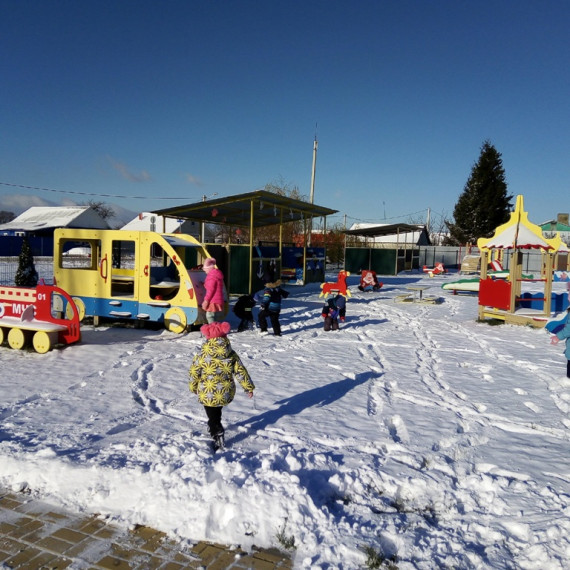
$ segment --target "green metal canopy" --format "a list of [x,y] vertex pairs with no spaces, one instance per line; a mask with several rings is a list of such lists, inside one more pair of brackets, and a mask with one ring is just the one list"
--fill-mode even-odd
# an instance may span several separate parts
[[[324,217],[324,229],[326,233],[326,216],[334,214],[339,211],[263,190],[252,192],[158,210],[152,213],[168,218],[184,219],[236,227],[245,227],[249,229],[249,243],[240,245],[228,244],[229,256],[229,279],[228,290],[231,294],[236,293],[233,283],[237,281],[236,274],[243,275],[244,264],[238,248],[248,247],[247,292],[252,292],[255,280],[254,259],[254,249],[258,250],[253,241],[254,228],[275,225],[279,225],[279,261],[283,252],[282,233],[283,225],[290,222],[302,221],[305,225],[305,232],[310,228],[310,221],[316,217]],[[303,242],[303,282],[306,281],[307,240]],[[263,259],[257,253],[256,264]]]
[[279,224],[335,214],[339,211],[262,190],[250,192],[186,205],[172,207],[154,211],[158,215],[233,226],[254,227],[260,227]]

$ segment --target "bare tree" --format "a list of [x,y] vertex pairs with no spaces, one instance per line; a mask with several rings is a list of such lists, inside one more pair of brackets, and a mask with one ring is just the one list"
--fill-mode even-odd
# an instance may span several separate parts
[[[429,227],[426,227],[432,245],[442,245],[448,234],[448,229],[449,217],[444,210],[441,214],[434,214],[433,211],[429,221]],[[409,224],[424,226],[428,226],[427,221],[416,217],[410,217],[408,221]]]
[[112,219],[115,215],[113,208],[104,202],[99,201],[90,200],[81,205],[86,205],[90,207],[97,212],[102,219],[107,220]]
[[16,215],[12,212],[6,211],[1,210],[3,211],[0,211],[0,223],[8,223],[15,219]]

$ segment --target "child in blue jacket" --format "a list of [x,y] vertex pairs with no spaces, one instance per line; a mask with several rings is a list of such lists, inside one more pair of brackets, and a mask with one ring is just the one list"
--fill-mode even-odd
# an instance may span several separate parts
[[288,298],[289,292],[280,287],[282,281],[278,280],[274,282],[266,282],[264,291],[260,301],[261,310],[258,315],[258,323],[261,333],[267,333],[267,329],[268,325],[267,321],[269,318],[275,336],[281,336],[281,329],[279,320],[279,316],[281,308],[281,298]]
[[551,340],[552,344],[557,344],[561,340],[566,340],[565,350],[564,354],[567,360],[567,377],[570,378],[570,306],[567,310],[568,314],[567,314],[565,323],[563,328],[554,335]]
[[342,323],[345,321],[346,307],[346,300],[344,296],[340,294],[332,295],[328,296],[322,310],[322,316],[324,319],[324,331],[339,330],[339,318]]

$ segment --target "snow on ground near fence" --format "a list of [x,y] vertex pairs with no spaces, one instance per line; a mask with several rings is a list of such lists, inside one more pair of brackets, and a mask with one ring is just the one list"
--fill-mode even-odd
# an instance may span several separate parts
[[[477,323],[477,297],[447,294],[439,286],[454,276],[432,278],[418,273],[382,278],[385,287],[378,293],[360,293],[352,275],[346,322],[339,332],[323,332],[318,284],[291,289],[281,315],[284,337],[260,336],[255,332],[231,333],[230,340],[257,384],[253,402],[239,389],[234,402],[223,412],[229,449],[214,456],[209,448],[204,411],[188,388],[187,369],[202,340],[196,331],[179,337],[164,330],[84,326],[82,343],[44,355],[1,347],[0,484],[13,490],[27,489],[46,500],[74,510],[101,514],[123,525],[147,524],[185,541],[209,540],[233,544],[283,547],[283,542],[294,541],[295,568],[352,569],[366,566],[366,548],[397,561],[397,568],[564,568],[570,558],[568,503],[570,494],[570,380],[566,378],[562,345],[552,346],[545,331],[528,327]],[[407,284],[420,282],[433,288],[426,292],[444,297],[440,305],[394,303]]]

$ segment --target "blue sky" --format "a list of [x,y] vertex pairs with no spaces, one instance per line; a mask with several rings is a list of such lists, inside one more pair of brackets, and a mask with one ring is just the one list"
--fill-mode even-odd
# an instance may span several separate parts
[[[569,110],[570,80],[570,1],[342,1],[184,1],[0,0],[0,209],[10,195],[38,196],[52,202],[102,200],[139,212],[193,202],[205,196],[224,196],[263,188],[268,183],[287,184],[309,197],[314,137],[319,137],[314,203],[340,210],[332,222],[414,221],[425,219],[428,207],[435,221],[441,214],[449,217],[487,138],[502,155],[510,194],[523,194],[530,219],[537,224],[570,209],[570,125]],[[57,192],[18,188],[7,184],[51,189]]]

